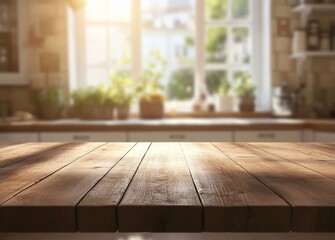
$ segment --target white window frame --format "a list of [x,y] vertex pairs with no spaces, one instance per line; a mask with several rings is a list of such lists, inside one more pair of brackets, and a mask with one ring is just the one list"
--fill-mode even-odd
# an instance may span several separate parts
[[27,31],[29,23],[29,18],[27,10],[28,8],[28,1],[24,0],[17,0],[17,9],[18,27],[17,31],[18,37],[18,45],[19,63],[17,72],[5,73],[0,73],[0,85],[29,85],[29,70],[28,66],[27,57],[29,53],[26,43],[25,34]]
[[[252,20],[250,23],[252,42],[251,65],[251,69],[255,85],[257,86],[257,105],[260,110],[270,110],[271,84],[271,14],[271,0],[250,0],[250,16]],[[196,97],[202,89],[205,84],[206,74],[206,70],[213,68],[217,70],[223,65],[219,64],[206,65],[206,50],[205,43],[207,22],[205,15],[205,4],[206,0],[196,0],[195,27],[196,58],[194,71],[195,75],[194,92]],[[85,22],[85,10],[80,10],[75,13],[75,36],[76,50],[72,52],[76,59],[76,66],[69,69],[76,69],[76,74],[70,74],[71,90],[86,86],[87,81],[86,76],[86,65]],[[132,44],[131,48],[132,66],[132,72],[135,82],[139,79],[142,68],[142,58],[141,54],[142,42],[141,9],[140,0],[132,0],[132,19],[131,24]],[[177,105],[189,108],[192,101],[184,101]],[[227,21],[214,21],[209,24],[218,25],[223,23],[228,24]],[[228,47],[232,42],[231,36],[228,35]],[[230,7],[227,14],[232,14]],[[228,0],[230,4],[233,0]],[[231,23],[231,28],[234,26]],[[227,76],[231,79],[232,76]]]

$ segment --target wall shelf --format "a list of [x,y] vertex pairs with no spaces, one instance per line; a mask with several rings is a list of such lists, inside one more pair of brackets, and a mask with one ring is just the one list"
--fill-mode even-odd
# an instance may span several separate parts
[[320,12],[324,13],[328,12],[333,13],[335,10],[335,4],[301,4],[294,7],[292,11],[295,13],[308,14],[316,12]]
[[309,51],[307,52],[301,52],[292,54],[291,57],[297,59],[302,59],[310,57],[335,57],[335,51]]

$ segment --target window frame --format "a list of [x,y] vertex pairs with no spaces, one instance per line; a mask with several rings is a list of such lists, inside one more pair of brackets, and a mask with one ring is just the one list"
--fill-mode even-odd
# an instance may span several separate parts
[[[253,30],[250,32],[252,40],[252,51],[250,61],[250,66],[256,88],[257,104],[258,108],[262,110],[270,110],[271,84],[271,59],[270,55],[271,49],[271,15],[270,11],[271,7],[271,1],[249,0],[250,16],[252,20],[248,27]],[[206,71],[210,69],[222,70],[222,64],[206,64],[206,27],[224,24],[229,25],[232,30],[234,23],[230,24],[229,21],[212,21],[208,22],[206,19],[205,8],[206,0],[196,0],[195,17],[195,31],[194,35],[196,56],[194,68],[194,98],[198,97],[206,83]],[[74,34],[76,46],[76,50],[71,53],[75,55],[76,74],[70,74],[71,90],[86,86],[87,82],[86,71],[87,66],[86,61],[86,25],[85,10],[83,9],[74,13],[75,22],[74,24],[76,29]],[[132,6],[131,12],[132,20],[130,21],[131,31],[131,54],[132,60],[131,69],[134,81],[138,81],[142,70],[142,38],[141,11],[141,1],[137,0],[132,0]],[[187,101],[172,101],[183,109],[189,108],[191,112],[191,104],[193,100]],[[232,44],[231,33],[228,36],[228,46]],[[228,20],[232,13],[231,8],[228,7]],[[228,0],[229,5],[234,0]],[[234,66],[227,65],[227,68]],[[110,24],[107,20],[105,24]],[[233,70],[229,70],[231,75]],[[227,77],[232,79],[232,75]]]

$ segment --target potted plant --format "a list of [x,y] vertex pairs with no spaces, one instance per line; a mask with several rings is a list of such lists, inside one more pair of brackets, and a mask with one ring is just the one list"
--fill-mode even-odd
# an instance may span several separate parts
[[42,117],[42,118],[50,120],[60,118],[64,109],[65,102],[64,93],[62,89],[56,88],[48,88],[50,89],[45,89],[37,91],[37,99],[40,109]]
[[115,103],[117,114],[117,118],[121,120],[128,119],[129,117],[130,110],[130,106],[133,100],[134,96],[134,91],[133,82],[131,78],[130,77],[129,73],[120,73],[113,75],[111,78],[111,84],[110,89],[115,93],[114,95]]
[[241,74],[237,81],[237,84],[235,90],[236,96],[238,97],[239,101],[239,110],[242,112],[254,112],[255,110],[255,88],[252,84],[251,82],[251,78],[249,75],[242,73],[244,74]]
[[104,98],[102,110],[103,112],[103,118],[106,119],[110,119],[108,120],[114,119],[114,111],[116,107],[116,95],[115,90],[114,90],[110,88],[106,88],[104,92]]
[[162,92],[163,92],[164,87],[161,83],[167,63],[162,57],[158,51],[155,51],[150,54],[150,60],[147,65],[144,72],[142,74],[137,90],[140,96],[139,103],[140,117],[144,119],[158,119],[163,118],[164,114],[164,102],[165,98]]
[[234,103],[234,99],[232,95],[231,97],[231,85],[227,78],[222,78],[222,79],[219,86],[218,95],[218,111],[223,112],[231,112],[233,111]]
[[93,92],[92,88],[81,88],[72,92],[71,96],[73,104],[72,105],[72,115],[84,119],[88,119],[93,118],[92,115],[93,115],[91,111],[95,108],[92,102],[92,98]]

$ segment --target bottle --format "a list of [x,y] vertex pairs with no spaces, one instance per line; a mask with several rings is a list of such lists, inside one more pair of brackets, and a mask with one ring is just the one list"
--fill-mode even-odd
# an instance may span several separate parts
[[320,48],[321,51],[326,51],[326,52],[330,50],[330,37],[328,32],[323,32],[322,34]]
[[306,30],[301,28],[294,30],[293,42],[292,47],[292,52],[294,53],[305,52],[306,50]]
[[308,24],[307,33],[307,49],[311,51],[315,51],[320,50],[321,40],[320,36],[321,34],[320,22],[316,20],[310,20]]
[[330,25],[330,32],[329,36],[330,42],[329,40],[330,44],[330,50],[333,51],[335,50],[335,23],[333,20]]

